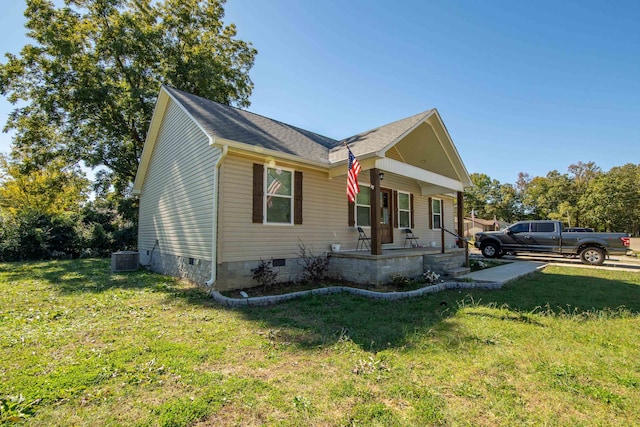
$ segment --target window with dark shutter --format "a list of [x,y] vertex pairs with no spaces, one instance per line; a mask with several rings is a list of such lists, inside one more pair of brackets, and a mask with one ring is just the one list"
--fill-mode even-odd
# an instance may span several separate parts
[[[257,223],[290,224],[303,224],[303,172],[269,167],[265,170],[265,166],[261,164],[253,164],[253,205],[252,222]],[[266,220],[264,216],[265,210],[267,215]]]

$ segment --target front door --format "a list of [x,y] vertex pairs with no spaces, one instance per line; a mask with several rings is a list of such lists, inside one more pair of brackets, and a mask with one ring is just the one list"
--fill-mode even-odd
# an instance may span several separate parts
[[380,226],[382,230],[382,235],[381,240],[382,244],[393,243],[393,209],[392,190],[381,188],[380,191],[380,207],[381,211],[380,220]]

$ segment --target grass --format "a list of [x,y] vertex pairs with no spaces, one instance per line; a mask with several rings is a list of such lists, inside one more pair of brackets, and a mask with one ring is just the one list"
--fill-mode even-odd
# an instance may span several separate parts
[[96,425],[170,426],[239,425],[330,426],[517,425],[640,425],[640,273],[553,266],[509,284],[499,291],[446,292],[412,300],[374,301],[347,295],[311,297],[265,308],[233,310],[216,305],[196,287],[144,271],[110,275],[108,260],[79,260],[55,262],[0,264],[0,424],[37,426]]

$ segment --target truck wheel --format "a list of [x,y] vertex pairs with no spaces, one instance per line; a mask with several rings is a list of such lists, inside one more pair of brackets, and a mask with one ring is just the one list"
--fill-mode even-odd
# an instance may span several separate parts
[[580,254],[580,258],[583,263],[593,265],[603,265],[605,258],[605,251],[597,247],[588,247],[582,250]]
[[490,242],[483,245],[481,248],[482,255],[486,258],[495,258],[499,256],[500,252],[498,245]]

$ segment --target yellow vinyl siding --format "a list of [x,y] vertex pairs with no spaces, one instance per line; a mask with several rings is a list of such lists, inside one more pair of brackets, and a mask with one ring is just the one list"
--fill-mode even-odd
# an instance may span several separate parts
[[[334,240],[341,243],[343,250],[355,249],[357,238],[357,229],[348,226],[348,213],[346,191],[346,175],[330,179],[327,173],[297,167],[293,169],[303,172],[303,225],[252,224],[252,206],[253,164],[260,161],[229,154],[222,163],[220,179],[221,185],[220,191],[218,257],[218,263],[277,258],[296,258],[299,251],[299,244],[303,243],[317,254],[325,253]],[[420,196],[420,188],[415,180],[387,174],[381,186],[414,194],[414,233],[421,238],[419,243],[426,246],[431,240],[440,245],[440,230],[429,230],[429,209],[427,196]],[[443,199],[445,228],[453,232],[454,217],[453,200],[446,196],[433,196]],[[394,245],[403,246],[405,236],[399,229],[394,229]],[[360,186],[369,185],[369,171],[363,171],[359,178]],[[293,167],[276,161],[274,166]],[[447,234],[447,244],[453,243],[453,238]]]
[[209,146],[209,141],[206,136],[173,101],[170,101],[158,135],[140,197],[139,248],[143,256],[146,251],[152,249],[157,238],[159,246],[155,249],[167,254],[211,261],[213,222],[213,166],[220,153],[220,149]]
[[[243,158],[230,154],[224,161],[221,168],[221,193],[219,213],[219,244],[218,262],[226,262],[278,258],[292,258],[297,256],[298,247],[301,242],[318,253],[323,253],[328,250],[335,230],[339,240],[345,242],[351,238],[352,231],[347,225],[346,178],[329,180],[327,173],[297,167],[293,169],[303,172],[303,225],[252,224],[252,164],[260,161]],[[276,162],[275,166],[290,167],[292,166]]]

